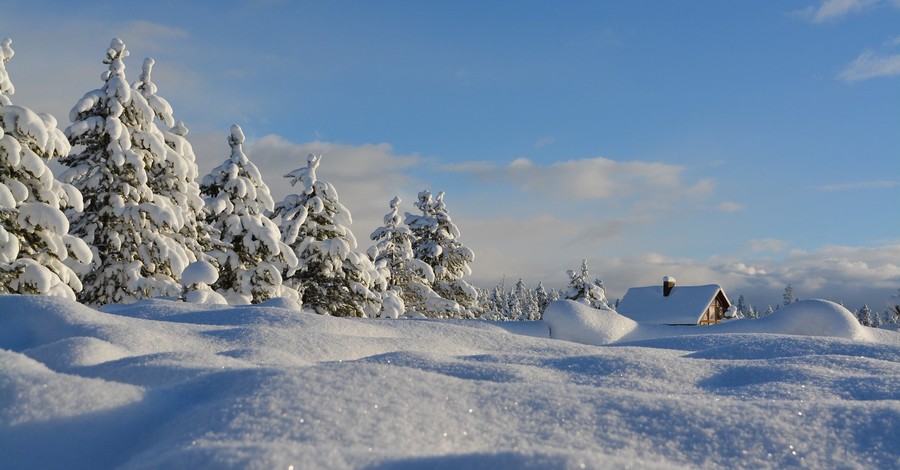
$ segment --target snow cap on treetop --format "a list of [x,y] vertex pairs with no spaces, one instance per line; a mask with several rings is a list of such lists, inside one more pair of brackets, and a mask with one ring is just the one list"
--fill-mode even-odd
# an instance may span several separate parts
[[108,81],[114,76],[124,77],[124,73],[125,67],[122,59],[128,56],[129,54],[123,41],[115,37],[111,42],[110,47],[106,53],[106,59],[102,62],[105,64],[109,64],[109,70],[104,72],[101,77],[104,82]]
[[14,51],[11,47],[12,42],[11,38],[4,38],[0,43],[0,58],[0,62],[4,63],[10,60],[14,56]]
[[231,127],[231,134],[229,138],[229,142],[232,147],[242,145],[245,139],[245,137],[241,127],[234,123]]
[[[13,85],[9,79],[8,75],[5,69],[5,63],[9,61],[15,53],[11,47],[12,41],[10,38],[4,38],[0,43],[0,97],[14,94],[15,90]],[[0,102],[0,104],[10,104],[8,103]]]
[[124,43],[121,39],[117,38],[113,38],[111,41],[110,47],[107,52],[107,57],[109,61],[126,57],[129,55]]
[[400,206],[401,200],[399,196],[395,196],[390,202],[390,207],[392,208],[396,208]]
[[152,68],[155,63],[154,59],[148,57],[144,61],[142,67],[142,73],[139,78],[139,82],[146,86],[150,93],[155,94],[157,91],[157,87],[152,81]]
[[242,145],[245,140],[244,134],[240,126],[234,123],[231,128],[231,133],[228,138],[228,141],[231,148],[231,161],[236,164],[246,165],[249,161],[242,149]]
[[313,192],[315,183],[317,182],[316,169],[319,165],[322,155],[316,155],[311,153],[307,157],[307,166],[296,169],[284,175],[285,177],[290,179],[290,183],[293,187],[298,181],[302,182],[304,190],[303,191],[304,194],[310,194]]
[[316,170],[319,166],[322,155],[317,155],[310,153],[307,157],[307,171],[305,179],[306,187],[308,188],[312,188],[313,184],[317,182]]

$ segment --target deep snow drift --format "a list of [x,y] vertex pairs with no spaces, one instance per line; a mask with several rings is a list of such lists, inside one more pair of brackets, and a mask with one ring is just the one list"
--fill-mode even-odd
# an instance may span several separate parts
[[103,308],[105,313],[53,297],[0,296],[0,454],[4,468],[235,468],[509,468],[722,467],[898,468],[900,451],[900,334],[860,326],[844,308],[825,301],[802,301],[761,320],[742,320],[711,327],[663,327],[638,324],[611,311],[597,311],[566,300],[552,305],[541,322],[496,323],[480,321],[368,320],[326,317],[298,311],[294,303],[281,301],[250,307],[205,306],[158,300]]

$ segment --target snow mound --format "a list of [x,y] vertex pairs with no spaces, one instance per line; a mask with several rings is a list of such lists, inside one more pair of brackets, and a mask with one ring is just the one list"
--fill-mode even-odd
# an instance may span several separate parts
[[249,306],[252,307],[268,307],[285,309],[298,312],[302,310],[302,306],[297,302],[293,300],[287,298],[281,297],[277,297]]
[[219,276],[216,268],[211,263],[201,260],[189,264],[184,270],[182,274],[182,286],[189,286],[202,283],[208,285],[215,283]]
[[606,344],[618,341],[630,333],[634,332],[640,326],[637,322],[625,317],[610,309],[596,309],[584,304],[569,300],[558,300],[549,304],[542,316],[550,331],[550,337],[570,341],[586,344]]
[[76,367],[97,365],[131,356],[131,353],[124,348],[100,339],[89,337],[70,337],[23,351],[26,355],[45,364],[53,370],[68,370]]
[[768,333],[815,336],[825,336],[867,341],[873,339],[869,329],[861,325],[851,312],[839,304],[827,300],[814,299],[795,302],[788,305],[763,318],[725,323],[723,327],[741,332]]
[[[3,399],[0,408],[0,428],[29,423],[33,426],[20,426],[17,440],[39,439],[40,427],[32,425],[40,422],[63,423],[69,418],[114,409],[139,401],[143,398],[143,390],[139,387],[92,378],[86,378],[73,375],[56,373],[40,362],[23,355],[0,349],[0,370],[2,374],[0,381],[0,395]],[[91,430],[84,429],[80,431],[90,434]]]

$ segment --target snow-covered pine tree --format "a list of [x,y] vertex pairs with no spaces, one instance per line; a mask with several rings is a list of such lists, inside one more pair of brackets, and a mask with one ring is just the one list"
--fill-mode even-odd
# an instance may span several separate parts
[[412,243],[415,257],[429,264],[434,271],[435,279],[432,287],[442,298],[456,302],[461,308],[460,315],[466,318],[474,318],[478,313],[478,291],[462,278],[472,273],[469,264],[474,261],[474,252],[459,241],[460,231],[450,218],[449,213],[443,201],[444,193],[440,192],[435,198],[429,191],[423,191],[418,194],[418,199],[415,205],[421,211],[421,215],[405,214],[405,224],[410,227],[414,237]]
[[509,299],[505,287],[505,277],[492,289],[480,295],[480,304],[479,309],[482,311],[481,318],[488,320],[504,320],[508,318]]
[[597,282],[593,282],[589,280],[589,271],[587,265],[586,258],[582,262],[580,271],[567,270],[567,274],[570,280],[565,298],[571,300],[578,301],[599,309],[607,309],[609,308],[605,293],[605,289]]
[[400,197],[395,197],[390,202],[390,210],[384,217],[384,225],[376,229],[369,237],[376,243],[368,251],[369,258],[379,267],[384,266],[387,270],[388,289],[399,293],[405,305],[405,309],[413,316],[425,315],[423,312],[442,312],[442,316],[452,316],[459,311],[459,306],[454,302],[441,298],[430,286],[434,281],[434,272],[430,265],[414,257],[411,243],[412,234],[409,228],[403,225],[399,213]]
[[550,301],[550,293],[547,291],[542,282],[539,282],[535,292],[536,299],[538,312],[538,316],[537,320],[541,318],[543,313]]
[[220,270],[218,278],[212,287],[227,299],[230,304],[258,303],[276,297],[285,297],[299,301],[298,292],[283,285],[282,273],[291,274],[298,264],[292,250],[281,241],[281,235],[277,225],[265,215],[275,207],[269,190],[258,169],[243,151],[244,134],[239,125],[233,125],[228,140],[231,150],[230,157],[204,177],[200,186],[201,194],[205,197],[207,212],[207,222],[219,236],[223,245],[209,252]]
[[872,326],[873,322],[873,318],[872,311],[865,303],[857,312],[857,318],[861,325],[866,326]]
[[510,312],[518,311],[518,313],[513,315],[516,319],[530,321],[536,320],[540,318],[541,312],[538,303],[536,292],[526,286],[523,280],[520,277],[513,289],[510,298]]
[[743,295],[739,295],[738,300],[736,305],[738,316],[737,318],[748,318],[748,307],[746,303],[745,299]]
[[786,306],[797,301],[798,300],[794,297],[793,290],[791,284],[787,284],[784,291],[783,298],[783,305]]
[[869,326],[876,328],[880,328],[884,323],[885,318],[883,317],[886,312],[882,312],[873,311],[871,314],[871,323]]
[[884,313],[885,321],[892,324],[900,324],[900,288],[896,292],[889,297]]
[[125,303],[156,296],[177,297],[182,289],[178,280],[189,259],[184,248],[171,235],[180,230],[179,219],[170,206],[154,195],[148,184],[147,169],[161,161],[169,150],[160,132],[153,122],[154,114],[146,99],[138,93],[134,93],[125,78],[124,59],[129,53],[120,39],[113,39],[103,62],[110,67],[102,74],[103,86],[87,93],[70,111],[71,124],[65,131],[73,150],[59,161],[70,168],[62,175],[62,179],[78,188],[84,198],[84,210],[80,213],[69,212],[72,234],[81,237],[93,250],[92,269],[83,276],[84,289],[79,296],[80,301],[88,304]]
[[272,217],[281,217],[280,224],[283,240],[293,251],[300,262],[296,271],[285,275],[286,284],[298,290],[302,295],[304,305],[322,314],[357,317],[374,317],[380,314],[382,298],[380,294],[387,288],[387,281],[367,256],[356,250],[357,242],[349,227],[352,222],[351,213],[339,201],[338,193],[331,183],[317,179],[316,172],[322,156],[310,154],[307,158],[307,165],[285,175],[294,186],[299,180],[302,185],[298,194],[289,195],[275,207]]
[[90,263],[91,251],[82,240],[69,234],[69,222],[62,210],[70,209],[77,211],[82,210],[82,198],[76,188],[56,180],[47,164],[50,159],[62,156],[69,152],[70,146],[64,135],[56,127],[57,119],[47,114],[38,114],[25,107],[13,105],[10,97],[15,91],[4,65],[13,57],[12,41],[7,38],[0,42],[0,293],[38,294],[60,296],[74,300],[82,285],[76,274],[67,263],[77,265]]
[[197,180],[200,175],[192,147],[187,138],[188,130],[182,121],[175,121],[172,107],[168,101],[157,94],[157,86],[152,80],[152,69],[155,62],[152,58],[146,58],[143,64],[141,76],[132,85],[147,101],[154,113],[156,120],[155,124],[163,137],[164,141],[171,151],[165,152],[165,158],[155,159],[148,171],[148,184],[159,202],[168,205],[178,219],[179,230],[171,235],[176,241],[185,248],[190,262],[206,259],[205,252],[212,250],[214,246],[211,236],[211,227],[205,222],[204,203]]

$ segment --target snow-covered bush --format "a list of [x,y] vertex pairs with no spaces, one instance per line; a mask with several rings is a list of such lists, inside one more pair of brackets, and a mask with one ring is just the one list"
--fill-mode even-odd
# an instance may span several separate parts
[[67,154],[70,147],[64,135],[56,128],[57,120],[48,114],[38,114],[25,107],[13,105],[10,97],[15,91],[4,65],[13,57],[12,41],[7,38],[0,42],[0,293],[40,294],[60,296],[75,300],[75,292],[82,290],[82,285],[72,267],[82,267],[91,261],[91,254],[86,244],[79,238],[69,235],[69,222],[62,210],[78,211],[82,210],[82,198],[78,190],[55,179],[47,163],[51,159]]
[[231,150],[231,156],[204,178],[200,186],[202,195],[206,197],[207,222],[218,235],[223,244],[210,252],[220,270],[218,279],[213,286],[214,290],[225,296],[231,304],[257,303],[276,297],[286,297],[296,301],[299,297],[295,290],[283,287],[282,272],[291,274],[297,265],[297,260],[292,251],[282,242],[278,226],[265,215],[275,207],[270,192],[257,167],[249,159],[242,148],[245,137],[239,125],[233,125],[228,140]]
[[383,275],[366,255],[356,250],[357,242],[349,227],[352,222],[351,213],[339,201],[338,193],[331,183],[317,179],[316,171],[322,156],[309,154],[306,165],[285,175],[294,186],[298,181],[302,184],[299,193],[290,195],[277,205],[271,217],[281,217],[280,225],[284,243],[290,246],[299,261],[296,271],[285,273],[285,283],[297,289],[302,295],[304,305],[320,313],[338,316],[375,317],[382,311],[382,292],[387,288],[387,282]]

